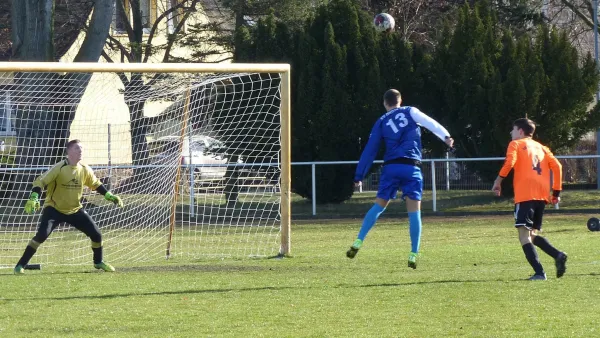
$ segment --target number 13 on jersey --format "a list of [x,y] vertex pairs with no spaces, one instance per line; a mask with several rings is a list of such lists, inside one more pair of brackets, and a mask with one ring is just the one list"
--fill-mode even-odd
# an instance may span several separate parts
[[[409,124],[404,113],[399,113],[394,116],[394,119],[389,119],[386,124],[388,126],[392,129],[394,133],[398,133],[399,132],[399,128],[398,127],[402,128]],[[393,121],[396,119],[397,123]]]

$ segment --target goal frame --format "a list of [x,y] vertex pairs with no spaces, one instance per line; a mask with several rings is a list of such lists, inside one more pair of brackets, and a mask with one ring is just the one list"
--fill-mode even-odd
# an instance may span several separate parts
[[220,64],[202,63],[102,63],[83,62],[77,63],[50,62],[0,62],[0,73],[24,72],[55,73],[185,73],[279,73],[281,77],[280,93],[281,131],[280,137],[281,147],[281,173],[280,177],[281,193],[281,225],[280,234],[281,238],[279,256],[289,256],[291,252],[291,91],[291,66],[287,64],[241,63]]

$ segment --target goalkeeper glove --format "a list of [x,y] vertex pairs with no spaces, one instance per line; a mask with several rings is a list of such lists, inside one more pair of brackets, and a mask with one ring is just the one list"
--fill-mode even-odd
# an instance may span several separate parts
[[38,193],[34,192],[32,192],[30,196],[28,201],[26,203],[24,209],[25,209],[25,213],[29,214],[33,214],[38,211],[40,207],[40,203],[38,197],[39,197]]
[[104,195],[105,199],[106,200],[112,202],[119,207],[123,207],[123,203],[120,197],[116,196],[109,192],[108,192]]

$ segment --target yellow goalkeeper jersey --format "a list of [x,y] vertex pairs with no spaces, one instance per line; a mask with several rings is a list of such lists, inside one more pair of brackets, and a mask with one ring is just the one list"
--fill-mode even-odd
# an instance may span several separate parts
[[82,208],[81,201],[84,185],[94,190],[102,184],[95,175],[90,167],[84,164],[80,163],[74,166],[70,165],[66,159],[54,165],[50,170],[39,176],[33,183],[33,186],[43,189],[47,189],[44,207],[51,206],[60,212],[67,215],[75,213]]

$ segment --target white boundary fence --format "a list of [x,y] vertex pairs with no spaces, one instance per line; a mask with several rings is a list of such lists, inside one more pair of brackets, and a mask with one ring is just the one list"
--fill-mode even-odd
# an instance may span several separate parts
[[[460,185],[474,186],[472,182],[466,183],[474,178],[464,174],[453,172],[452,167],[461,167],[458,163],[467,162],[481,161],[498,162],[498,171],[505,157],[489,157],[485,158],[448,158],[422,159],[423,166],[424,190],[432,190],[432,211],[437,212],[437,191],[445,190],[461,189]],[[600,185],[596,178],[596,169],[600,167],[600,155],[568,155],[566,156],[556,156],[563,164],[563,182],[573,182],[564,176],[574,177],[580,175],[581,170],[575,173],[569,173],[569,167],[565,166],[564,160],[588,160],[590,163],[583,163],[583,167],[593,169],[588,172],[586,186],[594,185],[594,189],[600,189]],[[246,167],[251,168],[277,166],[271,163],[259,163],[249,164],[241,163],[228,164],[181,165],[182,169],[187,167],[190,178],[186,180],[189,185],[189,192],[190,214],[194,215],[195,198],[194,191],[194,169],[202,167]],[[359,161],[320,161],[318,162],[292,162],[291,166],[311,166],[312,208],[312,215],[317,216],[317,201],[318,188],[316,182],[316,174],[317,166],[334,165],[357,165]],[[161,165],[134,166],[130,165],[91,165],[94,170],[107,170],[109,183],[114,170],[121,169],[132,169],[136,167],[165,167]],[[40,173],[50,168],[44,166],[40,167],[16,168],[13,167],[0,168],[0,173],[6,173],[22,171],[39,171]],[[269,193],[279,193],[279,178],[265,182]],[[480,182],[473,183],[477,186],[468,190],[491,190],[491,182]],[[377,184],[366,184],[361,191],[377,191]],[[378,160],[374,164],[382,164],[384,161]],[[443,164],[441,168],[436,164]],[[379,175],[375,171],[372,175]],[[588,178],[593,176],[593,181]],[[456,171],[465,170],[460,168]],[[438,187],[441,183],[442,187]]]
[[[436,175],[440,168],[435,164],[446,164],[443,169],[444,181],[444,186],[441,190],[451,190],[451,163],[455,163],[479,161],[491,161],[498,162],[498,171],[500,170],[501,162],[506,159],[503,157],[469,158],[447,158],[427,159],[422,160],[423,165],[424,189],[430,188],[432,195],[433,211],[437,212],[437,191],[440,190],[435,183],[441,181]],[[357,165],[359,161],[322,161],[318,162],[291,162],[292,166],[311,166],[312,178],[311,187],[312,185],[312,216],[317,215],[317,207],[316,202],[318,191],[316,184],[316,174],[317,166],[328,165]],[[591,160],[595,169],[599,167],[597,164],[600,160],[600,155],[566,155],[564,156],[555,156],[560,160]],[[473,190],[491,190],[492,184],[488,183],[489,186],[482,187]],[[599,188],[596,179],[596,174],[591,175],[594,181],[595,188]],[[370,186],[368,190],[372,191],[377,190],[377,186]],[[568,175],[563,162],[563,176]],[[373,161],[377,164],[382,164],[383,160]],[[426,171],[427,166],[430,168],[428,178]],[[567,182],[570,180],[562,180]]]

